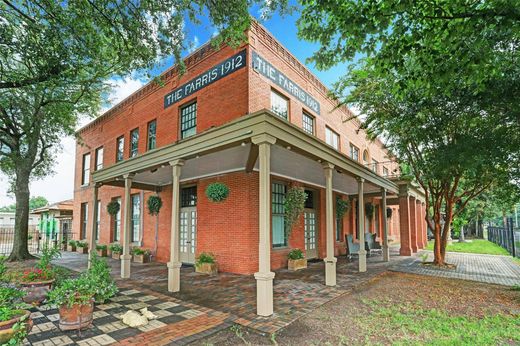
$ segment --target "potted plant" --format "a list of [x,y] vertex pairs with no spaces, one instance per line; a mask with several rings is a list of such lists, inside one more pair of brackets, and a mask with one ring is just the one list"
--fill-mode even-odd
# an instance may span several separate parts
[[212,275],[216,275],[218,271],[218,268],[216,260],[214,255],[210,253],[204,252],[202,252],[197,256],[195,264],[195,271],[199,273],[209,274]]
[[73,279],[68,279],[61,282],[59,286],[53,289],[49,294],[49,302],[56,305],[59,310],[59,326],[61,330],[68,330],[83,329],[89,327],[93,321],[94,297],[96,292],[95,287],[92,283],[91,277],[81,274],[79,278]]
[[72,252],[76,252],[77,245],[77,241],[72,239],[71,241],[70,239],[68,243],[71,249],[70,251]]
[[94,254],[91,259],[91,263],[90,267],[84,275],[88,277],[90,282],[94,287],[95,291],[94,298],[95,302],[101,304],[105,303],[108,299],[116,295],[118,291],[117,287],[114,282],[110,274],[111,268],[108,264],[106,260],[101,258]]
[[307,262],[301,249],[296,248],[291,250],[288,255],[288,269],[292,271],[296,271],[298,270],[307,268]]
[[150,262],[150,255],[151,253],[149,249],[145,249],[137,247],[134,247],[132,250],[133,260],[134,262],[139,263],[146,263]]
[[67,251],[67,242],[66,240],[62,240],[61,243],[62,251]]
[[119,244],[117,243],[113,243],[111,244],[110,244],[109,248],[111,252],[112,258],[118,260],[120,259],[120,255],[121,255],[123,251],[123,247]]
[[55,280],[55,272],[51,265],[52,260],[61,256],[58,248],[44,246],[41,256],[35,267],[25,271],[18,279],[20,285],[22,289],[26,294],[23,299],[27,303],[37,305],[41,304],[46,298],[49,291],[50,291]]
[[78,241],[76,242],[77,252],[79,253],[88,254],[88,244],[84,241]]
[[102,244],[98,244],[97,246],[96,244],[96,251],[99,256],[103,257],[107,257],[107,249],[108,249],[107,245]]
[[2,285],[0,288],[0,345],[9,344],[17,345],[21,344],[23,340],[30,331],[33,324],[30,316],[31,312],[25,309],[26,307],[21,300],[25,294],[25,292],[18,289],[7,285]]

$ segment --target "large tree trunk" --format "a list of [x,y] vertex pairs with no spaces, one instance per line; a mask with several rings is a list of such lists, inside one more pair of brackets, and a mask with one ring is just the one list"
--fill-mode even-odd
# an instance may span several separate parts
[[30,197],[29,186],[29,173],[17,171],[15,186],[16,209],[15,214],[15,230],[13,248],[8,260],[11,261],[19,261],[33,258],[28,249],[28,230],[29,208],[29,201]]

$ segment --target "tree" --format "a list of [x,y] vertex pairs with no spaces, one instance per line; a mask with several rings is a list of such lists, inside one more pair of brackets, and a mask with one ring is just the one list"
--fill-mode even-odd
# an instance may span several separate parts
[[[212,23],[221,32],[214,40],[216,45],[225,43],[235,45],[245,39],[244,31],[249,24],[248,6],[261,1],[255,0],[210,1],[206,0],[191,1],[169,0],[132,1],[94,0],[72,2],[40,1],[2,1],[0,6],[0,169],[10,177],[10,183],[16,199],[15,234],[13,249],[9,260],[22,260],[30,257],[27,246],[27,230],[29,207],[29,181],[48,175],[63,135],[73,135],[80,114],[95,115],[107,92],[106,80],[118,76],[125,76],[131,73],[145,73],[164,58],[173,55],[182,73],[183,67],[180,57],[185,47],[185,19],[198,22],[197,15],[208,13]],[[265,3],[271,11],[284,5],[284,0]]]
[[[426,192],[427,212],[426,219],[435,236],[434,263],[444,265],[445,248],[452,219],[462,212],[469,201],[494,184],[511,182],[519,178],[520,106],[517,101],[520,95],[520,9],[516,1],[494,1],[474,2],[443,0],[433,2],[384,0],[377,2],[351,1],[330,1],[318,2],[305,0],[298,25],[300,37],[321,43],[320,49],[310,58],[320,68],[327,68],[339,62],[358,60],[350,66],[348,75],[340,79],[335,86],[335,94],[341,102],[356,105],[367,118],[363,126],[373,135],[383,135],[392,151],[410,166],[414,177]],[[442,214],[446,217],[445,225],[441,228]]]
[[[48,201],[45,197],[41,196],[34,196],[36,197],[31,197],[29,201],[29,209],[31,210],[42,207],[48,205]],[[5,206],[0,208],[0,211],[12,212],[16,210],[16,204],[10,204],[12,205]]]

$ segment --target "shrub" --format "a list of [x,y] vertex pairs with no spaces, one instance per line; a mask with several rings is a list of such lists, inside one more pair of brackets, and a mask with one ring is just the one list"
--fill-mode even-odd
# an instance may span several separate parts
[[7,272],[7,267],[6,265],[7,257],[3,256],[0,256],[0,281],[4,281],[6,272]]
[[95,290],[94,297],[96,302],[104,302],[117,294],[118,290],[110,274],[111,269],[105,259],[99,258],[96,254],[92,254],[91,265],[87,272],[84,274],[95,288],[93,289]]
[[211,253],[206,252],[202,252],[197,256],[195,265],[198,267],[204,263],[215,263],[216,261],[215,256]]
[[229,188],[223,183],[219,182],[215,182],[208,185],[205,191],[205,193],[209,200],[213,202],[219,202],[223,201],[228,197],[229,193]]
[[93,284],[88,276],[84,275],[81,275],[77,278],[63,280],[59,285],[49,292],[48,297],[48,301],[52,304],[54,304],[59,307],[64,305],[70,308],[71,307],[76,304],[84,305],[90,302],[93,298],[96,292],[96,288]]
[[107,245],[103,244],[100,244],[96,245],[96,250],[103,251],[103,250],[107,250],[108,246],[107,248]]
[[109,249],[113,252],[118,253],[122,253],[123,251],[123,247],[118,243],[112,243],[111,245],[110,243]]
[[132,254],[135,255],[150,255],[151,253],[152,252],[148,249],[141,248],[137,247],[133,247],[135,248],[132,248]]
[[72,247],[77,247],[77,241],[75,240],[69,240],[68,244]]
[[88,247],[88,243],[83,241],[77,241],[76,243],[76,247],[82,248],[86,248]]
[[293,249],[289,252],[288,257],[291,260],[295,260],[304,259],[304,255],[302,250],[297,248],[295,249]]

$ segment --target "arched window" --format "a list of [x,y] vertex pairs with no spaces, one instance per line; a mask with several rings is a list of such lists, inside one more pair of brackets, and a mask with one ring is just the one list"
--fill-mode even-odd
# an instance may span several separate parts
[[367,150],[364,150],[363,153],[363,162],[366,164],[370,163],[369,162],[369,154]]

